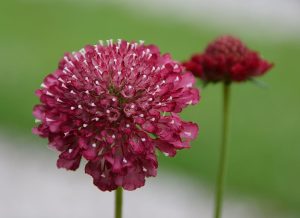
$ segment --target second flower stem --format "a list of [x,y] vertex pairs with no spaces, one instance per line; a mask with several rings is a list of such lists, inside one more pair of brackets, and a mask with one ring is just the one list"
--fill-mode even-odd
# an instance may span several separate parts
[[226,172],[226,162],[227,152],[228,130],[229,109],[230,91],[230,83],[224,83],[223,86],[223,114],[222,135],[222,140],[220,150],[220,155],[218,172],[217,177],[215,196],[215,203],[214,218],[221,218],[222,210],[223,198],[224,188],[224,184]]
[[115,218],[122,218],[122,212],[123,196],[123,191],[122,187],[118,187],[115,192]]

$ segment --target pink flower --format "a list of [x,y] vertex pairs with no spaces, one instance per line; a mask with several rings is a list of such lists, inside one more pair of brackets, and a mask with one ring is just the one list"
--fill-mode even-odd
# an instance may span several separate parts
[[109,39],[106,45],[89,45],[77,52],[66,54],[60,62],[57,70],[45,78],[42,88],[36,91],[36,95],[40,98],[41,103],[35,106],[33,114],[41,123],[32,131],[37,135],[48,138],[50,146],[60,152],[57,164],[58,168],[65,168],[69,170],[77,170],[82,158],[88,160],[84,170],[93,177],[94,184],[103,191],[114,190],[120,186],[127,190],[133,190],[144,185],[145,177],[156,176],[158,164],[155,151],[157,149],[169,156],[175,156],[177,150],[188,148],[191,140],[195,139],[198,133],[198,126],[194,123],[182,121],[178,115],[186,106],[198,103],[199,99],[199,92],[193,85],[195,81],[194,76],[190,73],[183,73],[182,67],[167,54],[161,55],[157,46],[120,40],[116,43]]
[[273,65],[267,61],[260,58],[259,54],[249,49],[238,39],[231,36],[221,36],[214,41],[208,45],[204,53],[200,54],[196,54],[192,56],[190,60],[182,64],[186,67],[186,69],[194,73],[194,75],[199,77],[206,83],[223,81],[228,83],[232,81],[240,82],[248,80],[253,77],[262,75],[268,71]]

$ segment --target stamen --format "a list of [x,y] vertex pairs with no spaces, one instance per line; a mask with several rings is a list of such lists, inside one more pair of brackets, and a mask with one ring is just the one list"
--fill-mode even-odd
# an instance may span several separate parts
[[48,91],[47,90],[46,95],[52,96],[54,95],[50,92]]
[[187,131],[183,132],[188,136],[189,136],[193,135],[189,132],[185,132]]

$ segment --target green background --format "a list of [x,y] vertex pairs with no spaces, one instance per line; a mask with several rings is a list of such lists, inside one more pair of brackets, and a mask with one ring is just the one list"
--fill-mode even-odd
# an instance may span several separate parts
[[[202,51],[207,43],[220,34],[229,33],[225,28],[216,28],[205,22],[194,25],[164,16],[143,15],[123,8],[121,4],[110,5],[106,4],[87,5],[83,4],[73,4],[60,1],[42,2],[2,1],[0,11],[0,58],[1,62],[0,69],[0,129],[7,134],[22,137],[32,137],[39,146],[28,147],[28,149],[46,149],[46,141],[30,135],[33,124],[32,108],[37,102],[34,92],[40,85],[44,76],[54,71],[59,60],[66,51],[78,50],[86,44],[95,43],[100,39],[142,39],[149,43],[157,44],[163,52],[170,52],[176,60],[185,60],[193,53]],[[300,141],[299,137],[300,129],[300,84],[299,62],[300,52],[300,40],[271,39],[267,37],[253,38],[245,31],[238,29],[239,36],[254,50],[259,50],[264,57],[275,63],[275,68],[261,79],[268,84],[268,88],[262,89],[251,83],[236,84],[232,86],[231,107],[229,167],[226,188],[228,193],[252,197],[264,203],[269,210],[292,211],[300,215]],[[160,157],[161,166],[190,177],[200,184],[204,182],[213,189],[215,178],[220,138],[221,104],[222,89],[220,85],[209,85],[201,91],[201,100],[199,105],[186,109],[182,116],[187,120],[196,121],[200,126],[199,138],[192,143],[192,149],[179,152],[175,159]]]

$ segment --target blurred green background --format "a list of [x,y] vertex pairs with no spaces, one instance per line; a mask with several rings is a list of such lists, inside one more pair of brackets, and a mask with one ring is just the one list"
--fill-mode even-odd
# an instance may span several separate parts
[[[207,43],[220,34],[235,33],[224,28],[216,28],[205,22],[191,25],[171,17],[154,15],[143,15],[124,8],[121,4],[103,4],[93,5],[60,1],[1,1],[0,26],[0,58],[1,62],[0,71],[0,128],[2,133],[22,137],[33,137],[42,149],[46,149],[46,140],[41,141],[30,134],[33,125],[32,108],[37,102],[34,92],[40,85],[44,76],[52,72],[57,66],[58,61],[65,52],[79,49],[86,44],[95,43],[100,39],[120,38],[137,40],[142,39],[149,43],[157,44],[163,52],[170,52],[176,60],[185,60],[193,53],[203,50]],[[268,88],[262,89],[251,83],[233,85],[232,90],[230,145],[227,185],[226,193],[248,196],[264,203],[269,210],[282,211],[293,211],[300,216],[300,116],[300,84],[299,62],[300,52],[300,40],[282,39],[274,40],[267,37],[250,37],[246,31],[238,30],[239,35],[250,47],[261,52],[264,57],[275,63],[274,69],[261,79],[268,84]],[[220,135],[221,105],[221,85],[211,85],[202,90],[202,98],[199,105],[187,109],[183,114],[184,119],[197,121],[201,128],[198,139],[192,143],[192,149],[180,152],[176,158],[172,159],[161,157],[160,166],[191,177],[195,181],[201,183],[206,182],[213,190],[216,173]],[[36,145],[27,149],[37,149]]]

